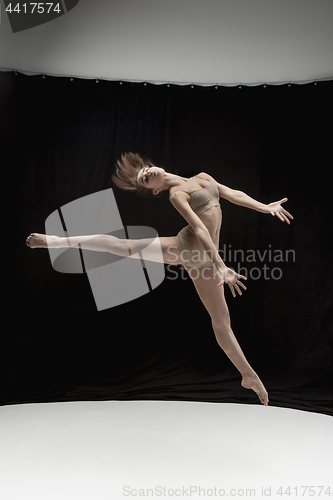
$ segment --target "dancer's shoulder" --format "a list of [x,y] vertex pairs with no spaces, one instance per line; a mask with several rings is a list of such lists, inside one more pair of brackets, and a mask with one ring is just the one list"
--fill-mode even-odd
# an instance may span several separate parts
[[217,183],[217,181],[209,174],[205,172],[199,172],[201,173],[197,174],[197,177],[204,178],[202,179],[207,180],[211,182]]
[[214,184],[218,184],[218,182],[210,175],[206,173],[208,172],[199,172],[201,173],[196,176],[201,178],[205,180],[206,181],[213,182]]

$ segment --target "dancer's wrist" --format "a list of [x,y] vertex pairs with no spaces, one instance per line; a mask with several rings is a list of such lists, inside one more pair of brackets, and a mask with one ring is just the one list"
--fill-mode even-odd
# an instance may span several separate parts
[[221,264],[220,262],[220,264],[216,266],[218,272],[221,273],[228,267],[222,262]]

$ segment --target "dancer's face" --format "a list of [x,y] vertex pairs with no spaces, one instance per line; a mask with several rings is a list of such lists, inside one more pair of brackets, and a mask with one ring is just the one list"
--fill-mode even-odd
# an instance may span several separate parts
[[164,182],[165,171],[163,168],[154,166],[155,167],[146,167],[140,170],[137,176],[137,181],[139,185],[147,189],[151,189],[154,195],[158,194],[161,190],[163,186]]

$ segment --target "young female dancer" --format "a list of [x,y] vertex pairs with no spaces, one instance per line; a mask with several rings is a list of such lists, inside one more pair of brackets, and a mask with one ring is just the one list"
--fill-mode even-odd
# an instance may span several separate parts
[[[174,237],[161,237],[151,243],[145,253],[145,259],[155,261],[163,260],[165,264],[184,265],[192,280],[202,302],[210,315],[217,342],[242,375],[241,385],[245,388],[254,390],[263,404],[268,405],[268,394],[262,382],[247,360],[231,328],[229,312],[224,295],[223,285],[227,283],[233,296],[242,295],[242,289],[247,290],[243,282],[246,278],[226,266],[218,252],[222,216],[219,198],[221,197],[235,204],[273,215],[290,224],[289,218],[294,219],[281,205],[287,198],[265,205],[253,199],[242,191],[234,190],[219,183],[207,173],[201,173],[190,178],[172,174],[144,159],[139,154],[127,153],[122,155],[116,166],[116,170],[112,177],[116,185],[122,189],[139,192],[146,195],[156,195],[168,189],[170,202],[189,224]],[[108,252],[118,255],[138,258],[140,250],[147,247],[147,239],[121,239],[108,235],[75,236],[66,238],[32,233],[25,241],[30,248],[61,248],[70,246],[90,250]]]

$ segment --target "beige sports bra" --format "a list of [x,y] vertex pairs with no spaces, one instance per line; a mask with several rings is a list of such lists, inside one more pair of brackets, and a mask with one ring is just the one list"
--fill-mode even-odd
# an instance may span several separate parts
[[[219,199],[220,198],[218,188],[216,184],[211,182],[207,187],[196,190],[190,192],[183,190],[179,190],[187,193],[191,196],[190,205],[192,209],[198,216],[211,208],[215,206],[220,206]],[[196,176],[204,180],[207,180],[198,176]]]

